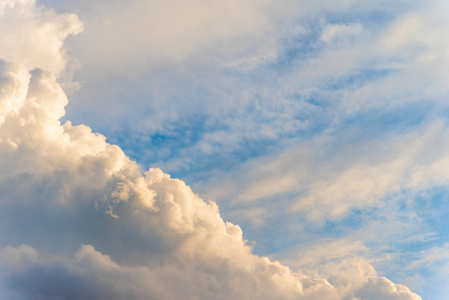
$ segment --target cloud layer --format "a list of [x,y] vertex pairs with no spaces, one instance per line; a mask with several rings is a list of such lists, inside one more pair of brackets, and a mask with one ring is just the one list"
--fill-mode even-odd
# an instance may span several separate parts
[[[0,234],[0,293],[11,300],[40,299],[306,299],[422,299],[407,288],[378,276],[371,266],[361,262],[357,272],[338,272],[329,278],[314,278],[306,275],[304,271],[294,272],[280,263],[253,254],[251,248],[243,238],[241,228],[222,219],[217,205],[211,201],[204,201],[181,180],[173,179],[158,168],[143,172],[141,167],[127,157],[119,147],[106,142],[106,138],[84,125],[75,126],[70,122],[61,123],[68,100],[56,78],[64,66],[65,58],[62,42],[67,35],[79,32],[82,28],[74,15],[59,15],[36,5],[31,1],[4,1],[0,2],[2,25],[9,20],[19,20],[16,25],[8,27],[11,31],[10,37],[20,36],[26,39],[18,44],[12,43],[0,53],[5,59],[0,64]],[[29,52],[34,42],[41,47],[35,57]],[[29,32],[22,36],[16,32]]]

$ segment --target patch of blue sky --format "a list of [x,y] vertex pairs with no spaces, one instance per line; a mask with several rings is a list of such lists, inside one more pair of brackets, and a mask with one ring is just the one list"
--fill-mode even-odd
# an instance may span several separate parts
[[[273,138],[257,138],[245,137],[236,144],[228,145],[229,149],[221,145],[219,150],[208,153],[192,153],[184,167],[169,170],[173,176],[183,178],[191,184],[202,179],[202,176],[208,176],[208,172],[214,170],[228,171],[237,164],[258,156],[278,152],[295,144],[311,138],[322,133],[329,128],[332,122],[332,113],[334,108],[325,97],[325,95],[314,95],[305,101],[311,107],[297,113],[296,119],[308,121],[308,127],[281,134]],[[128,154],[146,167],[151,166],[158,166],[157,161],[176,160],[190,147],[195,146],[205,134],[221,131],[225,132],[230,129],[215,123],[215,127],[205,126],[207,120],[214,116],[189,116],[184,120],[170,124],[171,130],[163,134],[146,135],[141,133],[142,137],[129,138],[129,132],[124,131],[122,135],[115,133],[109,141],[116,142],[123,147]],[[332,124],[335,134],[351,131],[351,135],[362,139],[367,137],[380,136],[390,131],[399,132],[406,132],[423,123],[434,108],[427,103],[419,103],[414,105],[385,112],[380,108],[352,115],[338,124]],[[256,114],[254,106],[249,105],[244,117],[252,117]]]
[[[191,153],[190,160],[186,160],[182,167],[171,169],[170,174],[174,177],[181,178],[189,184],[193,185],[197,182],[207,179],[213,171],[227,172],[237,165],[250,159],[255,157],[272,153],[279,150],[279,139],[266,139],[260,140],[244,139],[237,144],[229,145],[230,149],[226,151],[222,149],[208,153]],[[187,154],[181,153],[189,146],[195,146],[196,142],[192,141],[182,144],[176,139],[167,138],[163,136],[160,139],[161,144],[157,145],[151,141],[155,138],[151,138],[148,144],[143,147],[152,148],[153,157],[137,154],[134,158],[144,166],[159,167],[166,169],[165,161],[181,159]],[[167,153],[169,155],[158,155],[159,152]],[[198,135],[203,135],[205,132],[197,132]],[[192,148],[191,152],[196,152]]]
[[[302,245],[305,247],[315,239],[313,238],[321,237],[317,231],[307,231],[303,224],[297,220],[298,216],[284,213],[282,218],[276,217],[265,217],[263,226],[257,227],[240,218],[234,218],[232,214],[227,214],[226,211],[222,214],[228,220],[237,222],[242,229],[244,234],[244,238],[248,239],[251,242],[255,241],[253,248],[254,253],[258,255],[271,256],[290,248],[298,245]],[[322,230],[329,235],[332,234],[328,231]],[[271,212],[275,211],[274,207]],[[247,212],[251,212],[250,208]]]
[[[323,225],[319,226],[305,224],[299,220],[300,216],[296,215],[284,215],[282,220],[276,219],[269,220],[262,230],[256,231],[257,243],[254,249],[256,253],[263,255],[269,255],[278,260],[277,253],[293,247],[299,253],[309,247],[313,247],[317,241],[333,241],[346,238],[358,230],[368,238],[362,242],[369,247],[369,253],[364,255],[371,258],[380,276],[385,276],[399,283],[408,284],[412,290],[417,291],[426,299],[445,299],[440,297],[447,291],[447,278],[442,278],[443,274],[435,274],[436,270],[435,266],[431,265],[410,269],[410,264],[419,259],[419,255],[429,248],[444,245],[444,243],[435,243],[434,238],[429,238],[426,242],[413,240],[406,241],[411,235],[426,235],[433,228],[424,228],[420,226],[411,226],[407,229],[401,228],[402,232],[395,233],[393,222],[397,222],[400,218],[404,223],[404,227],[407,227],[407,223],[413,222],[412,211],[404,209],[403,214],[399,219],[397,214],[391,215],[381,209],[374,208],[355,209],[346,217],[340,220],[328,221]],[[251,226],[244,231],[247,236],[252,236]],[[370,227],[374,223],[378,223],[381,227],[377,230]],[[385,255],[394,257],[393,261],[384,259]],[[448,228],[443,224],[438,224],[437,228]],[[428,208],[428,212],[434,211],[437,207]],[[264,236],[270,236],[270,240],[264,240]],[[418,279],[422,282],[411,282]],[[438,290],[433,292],[432,286]],[[447,196],[443,193],[443,199]]]
[[424,288],[424,287],[417,290],[417,291],[422,298],[423,299],[445,299],[449,293],[448,282],[443,279],[439,279],[441,280],[435,279],[437,280],[432,283],[434,284],[430,284]]
[[366,84],[386,77],[392,74],[398,70],[393,67],[385,67],[379,68],[376,64],[360,69],[355,69],[350,73],[345,75],[334,78],[330,78],[323,83],[322,84],[322,88],[329,90],[354,90],[362,87]]
[[276,259],[282,259],[282,253],[289,249],[295,249],[295,252],[299,253],[308,249],[312,246],[323,241],[331,242],[340,240],[348,237],[355,228],[360,228],[363,224],[362,220],[355,220],[358,218],[357,214],[352,214],[343,220],[337,221],[326,220],[324,224],[304,223],[304,214],[285,214],[280,218],[268,218],[264,226],[260,228],[255,229],[250,226],[245,226],[245,222],[243,222],[244,234],[247,239],[257,241],[254,247],[255,254],[272,256]]
[[[200,181],[208,178],[209,174],[214,171],[218,171],[225,172],[229,171],[237,165],[256,157],[273,154],[281,152],[295,144],[299,143],[303,140],[310,138],[315,134],[325,129],[328,124],[319,124],[315,123],[314,126],[309,126],[306,130],[302,129],[286,134],[281,134],[274,138],[257,138],[245,137],[236,144],[220,146],[219,149],[209,153],[192,153],[191,160],[182,168],[170,170],[170,172],[173,176],[182,178],[190,184],[194,185],[196,181]],[[178,155],[184,150],[186,150],[185,146],[195,146],[195,141],[183,144],[176,140],[170,140],[171,144],[168,144],[166,139],[162,139],[162,144],[158,145],[152,144],[146,147],[152,147],[156,153],[161,149],[169,149],[170,156],[165,156],[165,160],[170,160],[183,159]],[[151,163],[151,157],[140,157],[137,159],[145,165],[158,166],[158,163]],[[202,132],[197,134],[202,135],[214,132]]]
[[[180,120],[175,121],[165,120],[163,126],[163,131],[137,133],[142,137],[133,142],[129,138],[129,130],[118,130],[114,128],[109,128],[109,122],[104,126],[95,122],[95,118],[87,117],[91,121],[82,123],[89,123],[94,130],[104,133],[109,137],[111,142],[116,142],[124,148],[126,152],[138,161],[147,166],[156,159],[167,159],[174,158],[181,150],[193,145],[198,142],[200,137],[206,133],[218,130],[223,130],[220,125],[220,118],[217,122],[216,128],[204,128],[205,118],[210,123],[214,123],[215,114],[207,116],[207,109],[198,113],[191,111],[183,111],[181,97],[190,97],[206,99],[207,106],[218,100],[214,99],[215,95],[206,90],[209,83],[204,81],[196,82],[198,78],[204,77],[204,72],[200,72],[192,78],[174,77],[173,81],[179,83],[176,87],[178,91],[167,98],[168,102],[173,104],[182,116]],[[234,152],[234,157],[241,157],[240,161],[243,161],[249,157],[263,154],[265,149],[282,140],[306,136],[322,131],[329,123],[329,118],[324,118],[322,114],[315,114],[316,110],[310,111],[306,109],[296,112],[295,120],[307,121],[310,127],[308,130],[299,130],[280,135],[277,140],[269,139],[251,141],[251,137],[245,137],[244,143],[236,147],[239,151]],[[325,82],[324,86],[331,93],[334,89],[347,88],[353,81],[362,82],[374,76],[380,76],[384,74],[366,72],[363,76],[337,79],[333,87]],[[321,101],[317,100],[319,96],[317,93],[305,101],[307,103],[326,109],[333,110],[332,104],[329,108],[329,93],[321,95]],[[241,74],[228,69],[225,73],[234,72],[234,76],[242,77],[254,85],[260,84],[267,80],[263,75],[256,76],[254,72]],[[261,72],[268,77],[273,77],[272,73],[283,72],[282,77],[287,77],[281,61],[278,65],[272,65]],[[257,117],[257,113],[253,110],[250,102],[244,115],[236,115],[235,119],[253,117],[257,122],[264,123],[270,122]],[[134,90],[135,85],[140,85],[144,80],[140,80],[127,88],[123,88],[119,95],[126,99],[142,98],[142,95],[136,95],[123,90]],[[285,61],[291,61],[299,58],[288,54]],[[276,99],[262,99],[261,103],[262,109],[266,103]],[[147,118],[151,119],[155,112],[151,113],[151,106]],[[136,119],[142,119],[141,112],[137,112]],[[155,98],[144,102],[161,101]],[[148,149],[153,149],[153,155],[149,155]],[[304,48],[296,53],[305,53]],[[197,125],[199,118],[203,124]],[[267,107],[267,110],[272,110],[272,107]],[[231,97],[238,97],[237,94]],[[193,102],[198,101],[192,98]],[[145,133],[149,136],[144,137]],[[222,166],[227,165],[223,162]],[[226,85],[222,87],[227,89]],[[109,95],[105,94],[103,98]]]
[[341,130],[348,129],[353,129],[351,133],[363,135],[368,138],[378,137],[387,134],[395,133],[402,135],[411,131],[422,125],[425,126],[430,122],[434,121],[434,118],[429,118],[429,114],[436,110],[437,106],[430,103],[421,102],[414,105],[401,106],[393,109],[387,110],[381,107],[372,109],[368,111],[362,111],[358,113],[350,115],[334,124],[335,130],[338,128]]
[[[417,195],[410,190],[405,190],[388,196],[381,200],[385,205],[352,209],[345,217],[337,219],[327,219],[322,223],[307,223],[304,213],[285,213],[288,209],[292,198],[299,196],[294,193],[279,195],[273,198],[263,200],[257,204],[268,208],[274,214],[266,216],[262,227],[255,226],[250,222],[250,218],[245,218],[234,213],[226,213],[228,209],[226,203],[220,204],[225,212],[226,219],[236,222],[242,226],[246,238],[257,241],[254,247],[255,253],[262,255],[273,255],[295,246],[298,251],[306,249],[318,240],[337,240],[349,237],[353,239],[362,239],[363,244],[368,246],[375,265],[381,270],[383,275],[401,282],[416,274],[421,274],[420,270],[406,270],[412,262],[424,251],[433,247],[440,247],[449,241],[442,231],[449,225],[447,218],[442,222],[434,219],[434,211],[439,210],[440,218],[447,214],[447,188],[439,187],[437,195],[419,200],[425,192],[418,196],[415,205],[410,202],[411,198]],[[395,256],[395,264],[391,266],[391,262],[382,260],[375,262],[386,255]],[[248,215],[257,206],[244,208]],[[283,212],[281,220],[275,211]],[[428,273],[432,274],[432,268],[428,267]],[[427,204],[422,208],[421,200]],[[440,237],[439,231],[443,233]]]
[[399,1],[386,5],[374,5],[369,9],[363,8],[359,11],[356,4],[352,9],[344,10],[320,10],[320,15],[312,14],[309,16],[304,16],[301,23],[304,29],[302,32],[285,40],[281,43],[283,51],[276,61],[270,65],[280,68],[284,71],[288,70],[289,66],[293,60],[305,60],[312,57],[316,57],[322,51],[326,49],[326,45],[320,38],[327,25],[353,26],[359,24],[364,28],[369,28],[375,31],[380,29],[387,24],[393,21],[398,16],[398,12],[406,10],[412,10],[418,3],[414,3]]
[[[254,247],[254,253],[261,255],[275,255],[292,247],[298,246],[298,250],[305,249],[319,240],[332,240],[344,238],[353,232],[355,228],[362,228],[375,214],[376,208],[353,209],[345,217],[333,220],[324,218],[322,222],[307,222],[307,212],[296,211],[291,209],[292,200],[301,195],[297,193],[284,193],[266,199],[260,200],[254,205],[235,207],[231,207],[228,201],[223,201],[220,206],[226,219],[236,223],[242,227],[245,237],[251,241],[257,241]],[[264,216],[262,225],[256,223],[250,215],[252,210],[257,210],[258,207],[263,207],[268,210]],[[245,214],[239,214],[238,211],[245,211]],[[282,214],[282,218],[278,217]]]
[[[394,264],[391,260],[374,262],[374,265],[381,275],[389,278],[397,282],[401,282],[418,292],[425,299],[441,299],[435,297],[444,291],[448,291],[449,274],[446,269],[449,252],[448,244],[449,237],[445,229],[449,226],[447,215],[449,210],[447,206],[449,191],[449,186],[441,186],[414,193],[407,191],[402,191],[401,200],[395,197],[395,209],[391,212],[384,212],[370,216],[369,221],[377,220],[386,224],[402,222],[402,227],[394,226],[388,231],[379,232],[377,240],[365,243],[379,258],[384,254],[394,257]],[[387,238],[388,234],[392,236]]]
[[[121,131],[114,131],[114,134],[107,135],[110,142],[119,144],[127,154],[129,153],[131,157],[140,163],[146,168],[154,161],[169,159],[178,155],[180,150],[193,145],[199,141],[204,130],[205,120],[203,116],[197,114],[185,120],[181,120],[178,122],[171,122],[168,126],[173,129],[163,132],[157,132],[153,134],[149,134],[146,132],[137,132],[133,133],[125,128]],[[141,150],[145,152],[140,153]]]
[[[266,125],[272,128],[276,128],[276,122],[290,122],[294,121],[307,122],[307,127],[300,127],[287,131],[279,130],[275,136],[251,135],[243,135],[236,144],[221,145],[223,149],[209,153],[195,153],[200,157],[181,173],[176,170],[170,170],[173,176],[182,176],[199,171],[206,168],[219,168],[228,169],[238,162],[244,161],[252,157],[272,152],[280,146],[292,145],[287,141],[307,138],[325,129],[329,124],[330,118],[326,117],[326,105],[324,101],[320,106],[318,100],[313,99],[314,95],[308,99],[298,95],[293,96],[288,104],[277,104],[278,99],[265,99],[260,95],[251,95],[252,99],[242,106],[235,113],[231,110],[226,116],[213,114],[208,114],[204,111],[196,113],[189,112],[183,115],[181,120],[173,121],[166,121],[165,130],[156,133],[146,132],[137,132],[137,138],[130,138],[129,130],[106,132],[109,140],[122,146],[129,155],[147,167],[160,160],[174,159],[189,147],[195,146],[205,135],[220,132],[231,132],[237,128],[230,129],[228,125],[236,120],[244,120],[260,126]],[[284,113],[290,109],[294,112],[285,119],[277,114]],[[301,109],[296,108],[294,102],[301,103]],[[241,128],[242,133],[247,129]],[[99,132],[104,132],[104,128]]]
[[397,16],[400,11],[412,10],[416,6],[408,0],[406,4],[404,1],[397,1],[393,2],[388,2],[388,5],[384,5],[373,3],[374,4],[369,10],[364,7],[358,10],[356,6],[344,12],[340,10],[331,10],[326,12],[322,17],[328,24],[353,24],[357,23],[364,24],[368,27],[377,27],[382,24],[386,24],[392,21]]
[[429,241],[429,246],[432,246],[449,242],[449,233],[447,229],[449,226],[449,185],[442,186],[439,186],[419,193],[416,198],[415,208],[419,217],[423,219],[431,230],[436,233],[435,239]]
[[324,47],[323,43],[319,41],[322,28],[312,26],[304,31],[288,39],[281,42],[281,47],[282,51],[276,60],[266,65],[284,74],[297,66],[291,62],[306,60],[317,56]]

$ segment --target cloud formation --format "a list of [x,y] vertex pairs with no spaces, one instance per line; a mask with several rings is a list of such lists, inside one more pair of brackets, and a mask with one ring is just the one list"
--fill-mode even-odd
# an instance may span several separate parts
[[[22,44],[27,51],[31,42],[37,37],[44,56],[33,57],[26,53],[15,58],[7,51],[2,54],[9,61],[1,60],[0,68],[0,230],[0,292],[11,300],[45,299],[304,299],[422,299],[405,287],[378,276],[373,270],[344,279],[338,278],[316,279],[299,272],[293,272],[288,267],[252,253],[252,249],[243,238],[241,228],[222,219],[217,205],[211,201],[205,202],[181,180],[174,179],[157,168],[142,173],[141,167],[127,157],[119,147],[106,142],[106,138],[84,125],[74,126],[69,120],[62,125],[59,120],[64,116],[68,100],[56,79],[64,64],[64,51],[61,43],[67,35],[76,33],[81,28],[74,15],[57,15],[42,8],[36,8],[33,1],[0,1],[3,12],[1,23],[27,12],[18,27],[30,19],[30,29],[41,23],[34,20],[45,20],[45,30],[26,35],[24,43],[10,45],[13,54]],[[55,60],[46,61],[45,55],[55,54]],[[11,26],[13,35],[17,26]]]
[[9,61],[21,63],[30,69],[37,68],[43,68],[57,75],[62,72],[66,65],[67,59],[63,42],[68,35],[75,35],[79,33],[84,29],[76,14],[58,14],[42,6],[36,5],[36,0],[26,0],[18,1],[0,0],[0,36],[2,36],[2,41],[0,45],[0,57]]
[[[43,299],[81,297],[86,299],[123,298],[146,299],[147,295],[153,295],[155,299],[176,299],[183,295],[192,298],[208,299],[212,297],[219,299],[338,299],[362,292],[372,284],[383,285],[390,282],[369,274],[360,288],[339,295],[339,285],[333,286],[325,279],[312,279],[266,258],[253,255],[250,248],[243,239],[241,227],[222,221],[216,203],[203,201],[182,182],[154,168],[142,174],[139,166],[129,160],[117,146],[106,143],[104,137],[94,133],[85,125],[74,126],[69,122],[61,126],[58,120],[63,114],[67,99],[52,75],[44,71],[36,70],[29,74],[11,64],[4,63],[2,81],[9,92],[0,100],[8,102],[12,94],[23,95],[24,99],[17,97],[15,101],[22,104],[15,109],[1,112],[5,121],[0,128],[2,167],[1,188],[1,235],[3,275],[1,279],[2,287],[13,299],[31,299],[38,295]],[[419,299],[406,289],[398,287],[394,289],[385,288],[386,294],[408,295],[406,299]],[[69,255],[79,247],[74,258]],[[21,88],[27,90],[26,94],[20,92]]]

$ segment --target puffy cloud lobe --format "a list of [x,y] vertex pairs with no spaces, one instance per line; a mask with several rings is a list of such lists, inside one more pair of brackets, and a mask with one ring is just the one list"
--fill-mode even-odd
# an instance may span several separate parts
[[2,100],[0,103],[0,124],[4,122],[5,114],[16,113],[21,106],[26,96],[27,90],[27,85],[26,83],[29,79],[29,74],[26,68],[7,63],[3,61],[0,61],[2,73],[1,74],[1,84],[0,88],[2,92]]
[[[386,278],[379,277],[381,278],[370,278],[367,283],[361,290],[357,292],[357,298],[362,299],[383,299],[387,300],[400,299],[420,299],[422,298],[416,295],[411,295],[409,289],[402,285],[394,284]],[[379,295],[383,295],[380,298]]]
[[66,64],[66,60],[63,42],[68,35],[76,35],[84,29],[76,14],[59,14],[40,6],[36,5],[35,0],[24,0],[18,1],[0,0],[0,35],[2,38],[2,42],[0,46],[0,57],[7,60],[22,63],[31,69],[37,67],[45,69],[55,74],[59,74],[64,68]]
[[[158,169],[151,169],[142,175],[140,167],[129,159],[117,146],[108,144],[103,136],[93,133],[86,125],[74,126],[69,122],[62,126],[58,120],[63,114],[67,99],[52,75],[38,69],[28,74],[20,67],[4,63],[2,77],[3,92],[0,104],[11,100],[11,95],[16,95],[15,108],[2,110],[3,123],[0,128],[2,173],[0,180],[2,194],[0,198],[0,244],[4,247],[1,256],[2,269],[1,288],[12,299],[37,299],[65,298],[104,299],[116,298],[147,299],[152,296],[156,299],[198,298],[203,299],[344,299],[354,292],[339,295],[338,288],[324,279],[313,279],[266,258],[253,255],[243,239],[241,229],[236,225],[223,222],[216,203],[204,201],[180,180],[171,178]],[[419,299],[413,294],[386,280],[393,288],[385,288],[384,294],[396,297],[399,291],[410,299]],[[371,292],[370,285],[381,285],[385,280],[369,276],[360,290]],[[83,244],[77,253],[72,257],[73,250]],[[7,245],[27,244],[15,248]]]

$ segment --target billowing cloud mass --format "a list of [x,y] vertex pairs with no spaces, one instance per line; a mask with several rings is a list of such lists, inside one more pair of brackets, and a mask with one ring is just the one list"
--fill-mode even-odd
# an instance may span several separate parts
[[[18,36],[23,40],[16,44],[12,41],[1,45],[0,84],[0,294],[6,299],[18,300],[39,299],[354,299],[422,299],[405,287],[378,276],[369,263],[360,262],[358,267],[349,271],[343,268],[328,278],[312,278],[301,270],[295,272],[280,263],[253,254],[248,242],[243,239],[241,227],[222,220],[217,205],[211,201],[204,201],[181,180],[174,179],[157,168],[145,172],[117,146],[107,143],[104,136],[94,133],[85,125],[74,126],[69,120],[62,125],[59,120],[63,117],[68,100],[57,80],[57,75],[62,69],[64,58],[63,39],[69,34],[77,34],[81,26],[74,15],[58,15],[29,1],[1,1],[0,3],[1,17],[0,25],[15,19],[17,23],[1,29],[10,38]],[[56,60],[46,60],[47,55]]]
[[358,275],[355,289],[345,290],[346,283],[332,285],[325,279],[312,279],[266,258],[253,255],[243,239],[240,227],[222,220],[217,205],[212,202],[205,202],[180,180],[172,179],[157,168],[142,174],[138,165],[128,159],[118,147],[107,143],[103,136],[94,133],[85,125],[73,126],[69,121],[61,126],[58,120],[63,114],[67,99],[52,74],[39,70],[29,73],[12,64],[3,62],[2,70],[2,102],[13,100],[18,103],[16,110],[2,110],[3,123],[1,129],[1,207],[2,289],[12,299],[34,299],[38,294],[42,299],[63,298],[104,299],[108,298],[163,299],[193,298],[208,299],[349,299],[359,293],[369,300],[373,292],[378,297],[380,293],[401,299],[420,299],[405,287],[396,285],[371,273]]
[[34,0],[11,1],[3,0],[0,3],[0,35],[2,38],[0,45],[0,57],[9,61],[15,62],[19,62],[30,69],[38,67],[49,71],[57,75],[62,72],[67,62],[63,41],[67,36],[77,34],[83,30],[83,26],[75,14],[58,14],[43,7],[37,6]]

